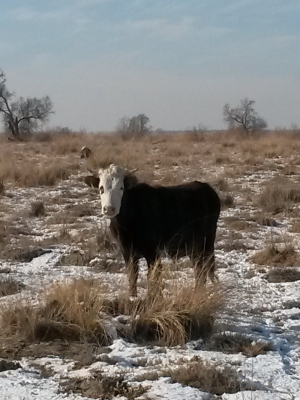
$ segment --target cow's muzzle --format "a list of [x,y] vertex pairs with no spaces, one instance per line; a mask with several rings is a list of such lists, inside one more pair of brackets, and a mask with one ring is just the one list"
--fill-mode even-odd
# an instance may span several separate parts
[[113,206],[104,206],[103,208],[103,212],[104,216],[108,217],[109,218],[113,218],[116,214],[116,208]]

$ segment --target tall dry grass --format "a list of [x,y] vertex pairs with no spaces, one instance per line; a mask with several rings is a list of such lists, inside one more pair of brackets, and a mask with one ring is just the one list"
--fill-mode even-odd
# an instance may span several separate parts
[[[254,165],[264,162],[265,158],[292,157],[294,164],[300,163],[298,135],[274,132],[251,138],[246,138],[236,133],[227,131],[213,134],[209,133],[201,134],[201,140],[188,132],[179,134],[153,134],[124,141],[119,135],[90,134],[76,133],[65,135],[54,134],[49,136],[47,141],[32,141],[19,143],[1,140],[0,153],[0,181],[7,182],[12,182],[17,186],[28,186],[53,185],[60,179],[67,179],[70,174],[79,171],[86,171],[87,166],[93,170],[113,162],[129,168],[139,168],[139,173],[142,180],[160,182],[167,172],[171,178],[170,183],[182,182],[182,180],[195,179],[203,180],[207,166],[213,165],[217,168],[225,164],[232,166],[239,165],[239,173],[242,165]],[[88,146],[92,151],[92,157],[84,161],[80,160],[80,149],[84,146]],[[184,176],[177,173],[178,166],[186,170]]]
[[146,297],[133,300],[126,295],[111,301],[106,302],[106,312],[110,313],[115,316],[121,314],[127,315],[131,317],[130,326],[125,330],[124,335],[139,343],[154,343],[160,345],[166,346],[182,345],[192,339],[209,336],[212,333],[214,325],[214,318],[217,313],[222,307],[225,296],[225,292],[218,285],[200,288],[196,291],[191,285],[181,285],[177,282],[172,285],[163,296],[159,289],[150,291]]
[[205,288],[198,292],[188,287],[172,289],[169,293],[162,296],[148,296],[144,299],[133,300],[123,293],[113,300],[109,300],[108,292],[101,281],[78,279],[70,282],[58,282],[49,287],[40,300],[38,305],[33,305],[29,301],[16,303],[8,303],[3,306],[0,313],[0,326],[3,340],[9,338],[17,342],[21,340],[27,343],[38,341],[49,341],[53,340],[94,342],[104,345],[110,343],[111,338],[106,331],[106,323],[110,320],[111,316],[126,315],[130,317],[126,326],[116,328],[119,335],[141,343],[155,342],[156,344],[172,346],[185,343],[191,339],[211,335],[214,323],[214,316],[221,306],[223,300],[220,289],[215,287]]
[[105,291],[103,284],[99,281],[79,279],[71,282],[60,282],[54,283],[47,292],[36,307],[28,301],[15,304],[9,303],[3,306],[0,315],[0,325],[3,338],[15,338],[16,341],[23,340],[30,343],[37,340],[46,341],[58,339],[63,340],[79,340],[94,341],[101,344],[107,344],[109,340],[99,314],[103,306]]

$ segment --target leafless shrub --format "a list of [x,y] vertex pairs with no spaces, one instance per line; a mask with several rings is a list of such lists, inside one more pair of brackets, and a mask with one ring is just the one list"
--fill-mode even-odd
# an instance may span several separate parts
[[235,370],[229,366],[222,367],[213,365],[199,359],[197,361],[188,363],[175,369],[169,369],[165,371],[165,376],[170,376],[173,383],[177,382],[183,385],[194,387],[202,391],[215,394],[216,395],[221,395],[224,393],[238,393],[241,389],[241,383]]

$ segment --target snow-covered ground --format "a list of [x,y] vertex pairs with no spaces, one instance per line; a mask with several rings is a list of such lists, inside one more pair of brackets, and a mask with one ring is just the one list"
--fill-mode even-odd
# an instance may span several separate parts
[[[219,399],[255,399],[259,400],[300,399],[300,280],[293,282],[269,283],[266,276],[269,266],[258,267],[249,258],[272,238],[289,238],[299,252],[299,234],[289,232],[290,222],[286,216],[281,216],[277,227],[269,227],[253,223],[254,229],[247,229],[234,232],[227,224],[228,217],[245,218],[245,212],[250,216],[256,211],[252,203],[248,207],[241,195],[235,194],[236,206],[222,211],[216,247],[217,273],[220,281],[226,290],[226,305],[215,318],[215,334],[233,335],[243,335],[258,343],[268,343],[271,350],[252,358],[241,353],[229,354],[219,351],[205,349],[202,339],[176,347],[142,346],[117,337],[109,347],[108,358],[99,356],[93,364],[77,369],[74,360],[58,356],[38,357],[29,357],[19,360],[21,368],[0,372],[0,400],[63,399],[83,399],[78,395],[60,392],[59,385],[65,378],[88,377],[100,370],[102,375],[113,376],[121,374],[130,385],[142,385],[148,389],[138,399],[186,400],[209,399],[211,395],[192,387],[170,382],[170,378],[161,376],[158,372],[165,368],[187,363],[197,357],[224,368],[234,368],[240,378],[241,385],[239,393],[219,395]],[[77,176],[53,189],[28,189],[8,188],[1,202],[5,210],[2,214],[3,219],[17,207],[17,212],[13,217],[13,223],[20,226],[38,240],[51,237],[59,225],[44,222],[63,210],[66,204],[88,203],[97,210],[98,204],[97,195],[80,183],[80,199],[75,198],[78,190]],[[0,275],[4,278],[13,278],[27,286],[18,294],[0,298],[0,305],[10,301],[19,301],[25,298],[38,300],[39,295],[51,282],[72,277],[99,277],[117,291],[119,286],[126,284],[125,269],[121,270],[117,278],[110,271],[96,272],[93,266],[97,260],[86,266],[60,265],[61,257],[69,252],[74,244],[58,244],[47,247],[47,252],[27,262],[0,260],[0,269],[9,271]],[[105,223],[98,215],[78,217],[81,226],[69,228],[76,242],[76,235],[85,229],[88,236],[90,230]],[[266,171],[245,177],[239,187],[251,187],[253,196],[270,177]],[[46,217],[33,218],[27,215],[32,199],[44,201],[47,211]],[[146,269],[142,261],[140,280],[146,280]],[[45,377],[38,366],[45,368],[52,373]],[[59,197],[67,200],[56,203]],[[181,271],[183,276],[190,271]]]

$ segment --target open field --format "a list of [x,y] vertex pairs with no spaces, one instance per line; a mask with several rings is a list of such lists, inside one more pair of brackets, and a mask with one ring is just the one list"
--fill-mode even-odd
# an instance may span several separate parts
[[[125,140],[117,136],[84,134],[42,135],[39,141],[12,142],[0,137],[0,391],[6,399],[78,399],[82,398],[121,399],[291,399],[300,398],[300,357],[299,342],[300,320],[300,132],[271,132],[250,139],[231,132],[213,134],[188,133],[152,135]],[[137,300],[128,296],[128,284],[124,264],[118,248],[111,239],[107,221],[102,217],[97,190],[86,186],[83,180],[89,174],[87,168],[95,169],[113,162],[130,169],[138,168],[137,178],[148,183],[170,185],[195,180],[208,181],[219,193],[222,203],[216,243],[218,285],[209,284],[196,294],[193,289],[194,277],[190,263],[184,258],[173,262],[164,258],[163,297],[146,297],[147,277],[146,263],[141,260]],[[80,149],[85,145],[93,151],[89,159],[80,159]]]

